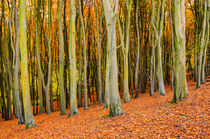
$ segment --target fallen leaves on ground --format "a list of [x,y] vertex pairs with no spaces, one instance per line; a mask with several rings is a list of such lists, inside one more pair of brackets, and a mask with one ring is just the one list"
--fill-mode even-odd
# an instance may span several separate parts
[[173,96],[173,91],[171,91],[169,86],[166,86],[166,96],[158,96],[157,91],[153,97],[149,96],[148,89],[145,94],[140,94],[140,97],[136,99],[132,99],[130,103],[123,104],[123,107],[125,114],[115,117],[108,117],[108,110],[103,108],[103,106],[99,106],[89,107],[89,109],[85,111],[81,108],[79,108],[79,114],[68,118],[68,115],[60,116],[60,111],[49,114],[51,115],[42,114],[35,116],[35,119],[37,126],[27,130],[25,130],[25,125],[17,125],[17,119],[6,121],[0,120],[0,138],[23,138],[27,137],[36,138],[63,137],[67,138],[70,137],[95,138],[112,137],[110,138],[121,137],[129,138],[133,137],[144,138],[161,138],[165,137],[176,138],[209,138],[210,134],[209,123],[209,104],[210,82],[208,82],[199,89],[195,89],[196,83],[189,81],[188,85],[189,93],[186,99],[175,104],[170,103]]

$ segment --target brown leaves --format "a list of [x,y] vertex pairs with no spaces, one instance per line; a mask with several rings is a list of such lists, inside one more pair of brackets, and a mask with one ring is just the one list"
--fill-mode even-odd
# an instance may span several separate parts
[[123,104],[123,108],[126,114],[116,117],[108,117],[108,109],[103,109],[103,106],[98,106],[90,107],[87,111],[83,111],[83,107],[79,109],[79,115],[73,116],[67,119],[67,115],[60,116],[60,112],[55,112],[49,115],[43,114],[34,117],[38,126],[25,131],[25,125],[17,125],[17,119],[10,121],[4,121],[0,118],[0,138],[26,138],[24,137],[34,138],[38,137],[45,138],[53,137],[54,138],[59,137],[68,138],[72,137],[91,138],[99,138],[108,137],[112,138],[117,137],[133,138],[131,137],[146,138],[209,138],[209,129],[208,122],[209,118],[208,111],[209,104],[208,101],[210,89],[208,87],[210,84],[209,82],[201,87],[201,89],[194,90],[195,86],[194,82],[189,82],[188,86],[189,90],[189,94],[186,99],[175,104],[170,103],[173,96],[173,91],[171,91],[169,85],[166,89],[166,96],[162,97],[157,95],[157,91],[154,95],[158,97],[150,97],[147,88],[147,93],[143,94],[142,93],[138,99],[132,99],[130,103]]

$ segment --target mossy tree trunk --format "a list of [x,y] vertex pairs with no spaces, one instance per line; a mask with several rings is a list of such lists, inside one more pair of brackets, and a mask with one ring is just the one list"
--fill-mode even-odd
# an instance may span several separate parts
[[[136,23],[136,27],[137,39],[137,55],[136,60],[135,75],[135,89],[136,93],[135,98],[136,98],[140,97],[138,95],[138,89],[139,91],[138,86],[138,79],[139,67],[141,58],[140,55],[141,55],[140,52],[141,54],[140,38],[139,23],[139,11],[138,13],[139,9],[139,0],[137,0],[136,7],[136,13],[135,17],[136,15],[136,21],[135,19]],[[140,91],[141,89],[141,84],[140,86]],[[141,78],[140,80],[142,80]]]
[[173,2],[173,15],[174,33],[174,37],[175,57],[175,81],[174,92],[174,96],[172,102],[176,102],[185,98],[187,93],[188,93],[186,79],[186,65],[185,42],[185,11],[184,0],[177,0]]
[[[209,22],[207,22],[207,26],[205,38],[206,42],[205,43],[204,53],[202,66],[201,81],[203,83],[207,82],[206,81],[205,79],[206,75],[205,70],[207,55],[207,52],[209,40]],[[209,21],[209,15],[207,15],[207,21]],[[209,11],[210,13],[210,10]]]
[[99,28],[100,24],[99,26],[99,13],[98,13],[99,11],[98,0],[95,5],[96,20],[96,24],[97,40],[97,50],[98,60],[97,58],[98,66],[98,70],[97,68],[98,76],[97,74],[98,80],[98,97],[99,105],[102,105],[102,82],[101,67],[101,37],[100,32],[101,30]]
[[[52,31],[51,20],[51,0],[48,0],[48,27],[49,31],[48,46],[49,55],[48,68],[47,81],[45,84],[45,80],[41,65],[40,58],[40,53],[39,49],[40,45],[40,8],[39,10],[40,5],[40,1],[38,1],[36,12],[36,44],[36,50],[37,58],[38,68],[39,73],[38,73],[41,78],[41,80],[43,87],[45,91],[46,103],[47,109],[46,113],[49,114],[51,113],[50,105],[49,94],[49,89],[51,81],[51,65],[52,61],[51,50]],[[40,101],[42,101],[42,95],[41,93],[40,96]],[[41,113],[43,108],[40,108],[41,112],[40,110]],[[42,104],[44,102],[41,102],[41,103]]]
[[27,40],[26,29],[27,25],[26,20],[26,0],[20,0],[19,14],[20,28],[20,44],[21,62],[21,81],[23,97],[24,109],[25,122],[26,126],[27,129],[36,125],[34,119],[34,117],[32,111],[31,102],[30,91],[28,69],[28,62],[27,45]]
[[76,62],[76,43],[75,39],[76,33],[75,19],[76,13],[75,4],[75,0],[69,0],[70,6],[69,4],[70,12],[70,26],[69,43],[69,51],[70,69],[70,112],[69,116],[73,115],[78,114],[77,105],[77,86],[76,79],[77,75]]
[[64,81],[63,77],[64,71],[64,62],[65,64],[64,57],[64,44],[63,31],[62,14],[63,4],[63,0],[59,0],[58,3],[58,27],[59,43],[59,83],[60,99],[60,103],[61,113],[59,114],[64,115],[66,114],[66,103],[64,87]]
[[[156,49],[157,65],[155,71],[156,69],[156,74],[158,82],[158,89],[159,95],[165,95],[164,82],[163,77],[162,60],[162,50],[161,46],[162,34],[164,18],[165,12],[164,13],[165,0],[158,0],[158,2],[156,10],[156,16],[155,13],[155,4],[154,0],[152,0],[152,16],[151,14],[152,22],[151,20],[152,31],[154,35],[152,47],[152,49]],[[154,55],[153,51],[155,51],[156,50],[152,50],[151,62],[151,69],[149,70],[152,70],[155,68],[152,68],[153,66],[153,61]],[[151,80],[150,83],[153,87],[153,84],[152,84],[154,81],[153,82],[154,76],[152,71],[150,72],[151,76]],[[153,90],[150,90],[151,94],[150,92],[151,96],[153,94]]]
[[201,84],[205,82],[200,82],[202,81],[201,78],[202,63],[203,61],[203,55],[206,42],[205,37],[206,28],[207,26],[206,27],[207,23],[207,0],[205,0],[204,3],[203,7],[202,22],[201,30],[200,35],[200,43],[199,52],[200,50],[199,55],[199,60],[198,71],[197,84],[197,88],[200,88]]
[[87,47],[86,43],[87,45],[86,39],[85,26],[83,20],[83,16],[82,11],[83,3],[79,0],[79,16],[82,28],[83,38],[83,43],[84,51],[83,49],[84,53],[84,78],[83,76],[84,80],[84,98],[85,108],[83,109],[87,110],[88,108],[87,88],[87,58],[86,45]]
[[[108,51],[109,59],[109,93],[110,101],[109,112],[110,116],[115,116],[120,115],[124,113],[122,108],[119,94],[118,85],[118,78],[117,59],[117,55],[116,51],[117,47],[116,42],[116,38],[115,23],[118,12],[118,0],[114,1],[114,0],[109,1],[105,0],[103,0],[103,4],[105,16],[107,32],[108,36],[108,42],[107,42],[109,46],[107,46],[111,49]],[[112,8],[111,4],[115,4],[114,9]]]
[[123,79],[124,85],[124,101],[125,103],[130,101],[129,86],[129,77],[128,72],[129,74],[128,65],[129,67],[128,62],[128,54],[129,50],[130,36],[129,38],[130,34],[130,24],[131,12],[132,4],[132,0],[127,0],[126,3],[127,12],[126,23],[126,27],[125,34],[126,32],[125,39],[125,48],[123,45],[122,49],[123,47],[124,63],[124,69],[123,74],[124,72],[123,76],[124,80]]

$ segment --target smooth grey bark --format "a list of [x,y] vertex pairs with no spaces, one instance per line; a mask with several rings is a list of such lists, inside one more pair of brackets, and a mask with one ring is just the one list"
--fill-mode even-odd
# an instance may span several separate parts
[[64,82],[63,78],[65,77],[63,77],[64,71],[64,62],[65,64],[64,57],[64,40],[63,35],[62,18],[63,0],[59,0],[58,3],[58,27],[59,43],[59,82],[60,98],[60,103],[61,113],[59,114],[64,115],[66,114],[66,103],[64,87]]
[[157,71],[158,85],[158,89],[159,95],[165,95],[164,83],[163,74],[162,63],[161,44],[162,32],[164,17],[165,14],[164,13],[165,0],[162,0],[161,3],[161,14],[160,21],[159,32],[158,37],[156,41],[157,41]]
[[[112,1],[103,0],[103,4],[105,16],[107,32],[108,36],[108,43],[110,50],[108,51],[109,55],[109,77],[109,89],[110,101],[109,112],[110,116],[115,116],[123,114],[124,112],[122,108],[122,107],[119,94],[118,85],[118,76],[117,61],[117,57],[116,48],[117,50],[116,42],[116,38],[115,23],[118,12],[118,0],[115,1],[111,0]],[[113,4],[115,4],[114,9],[110,6]]]
[[17,108],[16,110],[19,121],[17,122],[20,124],[24,124],[24,113],[22,109],[22,106],[20,94],[20,43],[19,41],[20,37],[19,39],[20,35],[19,30],[20,30],[18,26],[18,29],[16,39],[15,55],[15,70],[14,74],[15,84],[15,92],[16,102]]
[[[14,54],[13,55],[13,60],[14,70],[13,67],[11,72],[9,69],[10,86],[12,87],[13,95],[14,95],[13,98],[15,100],[13,103],[13,107],[15,104],[15,108],[16,114],[18,118],[18,124],[24,124],[24,114],[22,108],[22,103],[20,97],[20,45],[19,40],[20,32],[19,27],[17,21],[17,13],[16,2],[17,1],[13,0],[11,4],[12,5],[10,9],[9,25],[10,35],[11,46]],[[12,77],[12,70],[14,73],[14,79],[15,83],[13,88]],[[15,30],[16,31],[12,32],[12,24]],[[12,16],[14,16],[14,20],[12,20]],[[16,33],[16,37],[15,35]]]
[[[158,0],[158,4],[156,12],[156,16],[154,13],[155,13],[155,7],[154,0],[152,0],[152,16],[151,14],[152,22],[152,33],[153,31],[155,38],[154,36],[153,43],[155,44],[152,44],[152,49],[156,48],[157,51],[156,52],[157,59],[156,74],[158,81],[158,89],[159,95],[165,95],[164,82],[163,77],[162,60],[162,50],[161,46],[162,34],[164,18],[164,12],[165,0]],[[152,76],[153,76],[152,71],[150,71],[151,76],[151,80],[153,79]],[[152,58],[151,60],[151,66],[153,65]],[[150,94],[153,94],[152,90],[150,90]],[[152,85],[151,83],[155,81],[149,81],[151,82],[150,85]],[[152,50],[152,55],[153,55],[153,51],[155,50]],[[153,56],[151,57],[153,58]],[[149,69],[151,70],[153,69]]]
[[[207,52],[209,40],[209,22],[207,22],[207,26],[206,33],[206,37],[205,35],[206,39],[205,38],[206,41],[204,51],[203,61],[202,70],[202,74],[201,72],[202,76],[201,74],[202,78],[201,76],[201,82],[204,83],[206,82],[205,77],[206,77],[205,70],[207,56]],[[207,15],[207,21],[209,20],[209,15]]]
[[19,14],[20,28],[20,41],[21,65],[21,81],[23,97],[24,111],[25,120],[26,128],[27,129],[36,125],[34,119],[33,113],[32,112],[31,103],[30,90],[28,74],[28,69],[27,46],[27,38],[26,29],[27,25],[26,20],[26,1],[24,0],[20,0]]
[[109,108],[110,104],[110,95],[109,90],[110,92],[109,87],[109,75],[110,77],[109,73],[110,74],[109,70],[111,69],[109,69],[110,65],[109,55],[110,47],[110,46],[107,42],[106,60],[106,68],[105,83],[105,104],[104,108]]
[[175,49],[175,81],[174,92],[174,96],[172,102],[176,102],[180,100],[185,99],[187,92],[188,94],[186,79],[186,64],[185,41],[185,11],[184,0],[177,0],[177,1],[173,3],[173,7],[174,13],[173,17],[174,27],[175,33],[174,31]]
[[200,88],[202,82],[201,81],[201,72],[202,64],[203,56],[205,44],[205,35],[207,20],[207,0],[205,0],[204,4],[203,13],[203,17],[201,31],[200,37],[201,35],[200,40],[200,47],[199,51],[200,49],[199,58],[198,72],[197,85],[197,86],[195,87]]
[[69,42],[69,51],[70,69],[70,112],[69,116],[78,114],[77,103],[77,86],[76,79],[77,75],[76,62],[76,41],[75,43],[76,33],[75,19],[76,13],[75,4],[75,0],[69,0],[70,16],[70,25]]

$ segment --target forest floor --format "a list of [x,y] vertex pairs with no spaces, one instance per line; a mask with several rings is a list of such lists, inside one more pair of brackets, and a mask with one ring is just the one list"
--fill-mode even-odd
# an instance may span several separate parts
[[68,118],[68,115],[61,116],[59,111],[51,113],[50,115],[42,114],[35,116],[35,119],[37,126],[26,130],[24,125],[17,125],[17,119],[9,121],[4,121],[0,120],[0,138],[37,138],[62,137],[67,138],[71,137],[94,138],[100,138],[107,137],[112,138],[116,137],[135,138],[185,138],[210,138],[210,130],[209,125],[210,115],[209,111],[210,93],[210,76],[208,82],[199,89],[195,89],[196,83],[189,80],[188,84],[189,93],[186,99],[175,104],[170,103],[173,97],[173,91],[171,91],[169,86],[166,86],[166,96],[159,96],[157,91],[153,97],[149,96],[149,90],[144,94],[140,94],[140,97],[136,99],[132,99],[131,102],[124,104],[122,101],[125,114],[115,117],[108,117],[108,109],[103,109],[103,106],[91,106],[88,110],[84,111],[83,108],[79,108],[79,115]]

